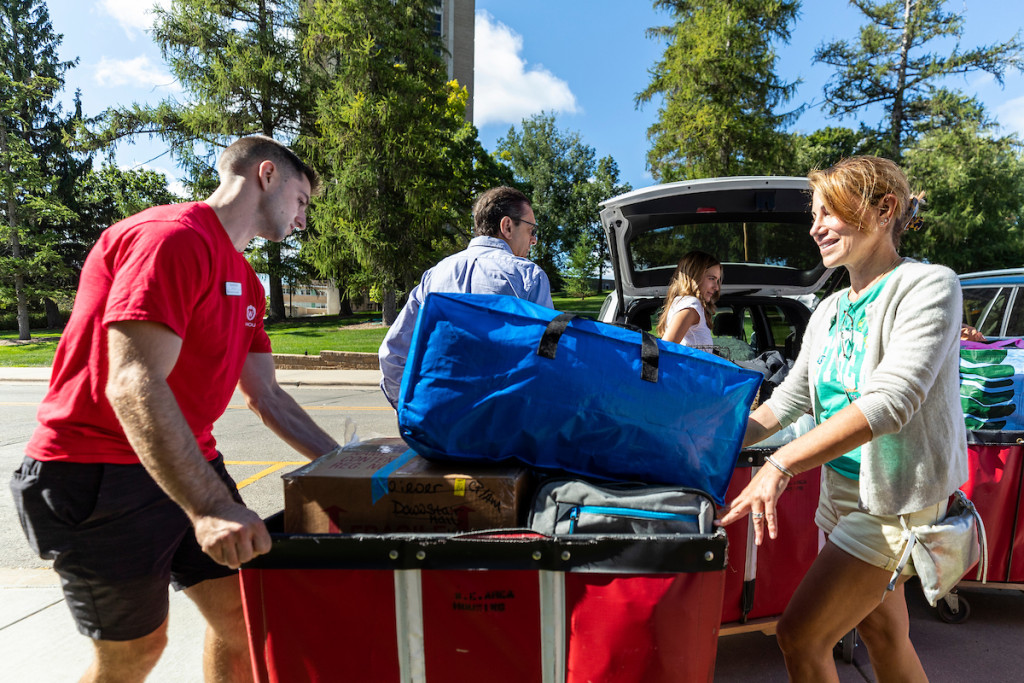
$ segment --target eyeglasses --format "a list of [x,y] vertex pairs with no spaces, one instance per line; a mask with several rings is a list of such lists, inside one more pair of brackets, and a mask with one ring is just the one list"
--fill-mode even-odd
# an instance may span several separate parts
[[845,310],[841,321],[838,328],[839,336],[839,342],[837,349],[847,361],[852,357],[854,349],[854,343],[853,339],[854,331],[854,320],[849,310]]
[[537,224],[518,217],[508,216],[513,220],[520,222],[525,223],[531,226],[531,237],[536,237],[539,227]]

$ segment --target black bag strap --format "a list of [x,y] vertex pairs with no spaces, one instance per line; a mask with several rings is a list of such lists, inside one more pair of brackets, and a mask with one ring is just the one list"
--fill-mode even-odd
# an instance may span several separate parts
[[[572,313],[564,312],[552,319],[546,327],[537,348],[537,355],[551,360],[555,358],[559,340],[571,321],[578,316]],[[647,332],[631,326],[626,329],[633,329],[641,333],[641,379],[657,384],[658,378],[659,352],[656,340]]]

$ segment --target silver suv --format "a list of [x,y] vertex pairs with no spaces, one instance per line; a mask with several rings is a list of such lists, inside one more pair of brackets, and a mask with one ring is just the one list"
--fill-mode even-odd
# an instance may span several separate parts
[[730,177],[671,183],[640,189],[603,201],[601,219],[608,239],[616,289],[605,301],[599,315],[601,321],[632,324],[648,331],[656,322],[677,263],[686,252],[696,249],[712,254],[724,265],[719,307],[711,323],[717,352],[733,360],[747,360],[766,351],[777,350],[790,360],[795,359],[817,291],[837,286],[842,273],[826,268],[809,233],[811,223],[809,185],[804,177]]

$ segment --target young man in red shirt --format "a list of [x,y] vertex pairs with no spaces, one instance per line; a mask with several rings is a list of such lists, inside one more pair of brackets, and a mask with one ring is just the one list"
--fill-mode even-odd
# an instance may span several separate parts
[[106,229],[86,259],[74,307],[56,353],[49,390],[37,414],[40,423],[10,484],[29,543],[61,576],[65,597],[80,631],[94,640],[95,657],[83,681],[143,680],[155,665],[166,643],[169,582],[193,599],[208,622],[204,667],[207,680],[251,680],[251,666],[241,607],[237,566],[270,549],[270,537],[260,518],[243,504],[212,437],[213,424],[223,413],[237,385],[248,405],[283,440],[310,459],[338,446],[276,382],[269,338],[262,327],[266,299],[260,282],[241,252],[255,236],[278,241],[305,225],[305,211],[319,179],[291,150],[269,138],[254,136],[234,141],[219,159],[220,185],[205,202],[153,207]]

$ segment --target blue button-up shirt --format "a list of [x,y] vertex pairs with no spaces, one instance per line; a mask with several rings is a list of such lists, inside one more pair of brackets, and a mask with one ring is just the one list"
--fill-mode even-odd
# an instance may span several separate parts
[[444,259],[423,274],[420,282],[410,293],[407,301],[379,348],[379,359],[382,375],[381,388],[392,406],[397,406],[400,385],[418,312],[427,294],[434,292],[463,292],[510,295],[553,308],[549,280],[541,268],[526,258],[515,256],[506,241],[495,237],[480,236],[473,238],[466,249]]

